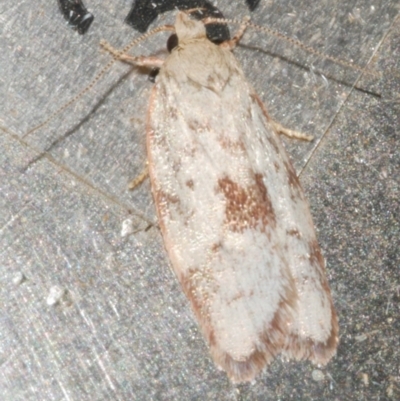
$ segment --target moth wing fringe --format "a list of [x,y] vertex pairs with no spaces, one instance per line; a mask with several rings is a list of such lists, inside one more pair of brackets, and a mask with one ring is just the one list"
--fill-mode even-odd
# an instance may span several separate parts
[[273,335],[269,332],[276,329],[266,330],[261,336],[263,348],[258,347],[245,361],[238,361],[233,358],[227,353],[222,351],[216,346],[211,346],[211,354],[215,363],[225,371],[232,382],[237,383],[246,382],[254,380],[258,374],[280,354],[287,359],[302,360],[308,360],[317,365],[326,365],[336,353],[338,338],[338,325],[336,313],[332,306],[332,329],[329,338],[324,342],[316,342],[311,339],[302,338],[292,334],[286,335],[285,345],[272,344],[270,340]]

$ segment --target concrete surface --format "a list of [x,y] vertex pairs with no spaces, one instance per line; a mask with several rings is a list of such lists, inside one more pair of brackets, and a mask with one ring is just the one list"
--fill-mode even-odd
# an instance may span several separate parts
[[[399,239],[399,186],[400,36],[399,3],[394,0],[279,0],[262,0],[252,15],[253,21],[297,38],[316,49],[381,73],[381,77],[366,75],[313,56],[259,32],[248,32],[235,54],[272,115],[284,125],[316,136],[312,144],[285,140],[309,200],[322,249],[327,260],[329,280],[340,320],[341,339],[337,356],[325,367],[320,369],[307,362],[288,362],[278,359],[253,383],[234,387],[213,364],[187,302],[169,266],[157,225],[144,229],[156,220],[148,180],[134,192],[127,192],[127,183],[141,171],[146,160],[144,124],[148,97],[152,84],[145,75],[117,63],[95,88],[45,126],[27,137],[22,136],[82,89],[108,61],[110,56],[99,50],[98,42],[103,38],[120,48],[138,34],[123,22],[131,5],[129,1],[87,1],[85,5],[96,17],[87,34],[81,36],[66,26],[55,0],[1,2],[0,8],[0,293],[0,398],[5,401],[63,400],[400,400]],[[241,18],[250,13],[244,2],[220,1],[216,4],[226,17]],[[139,45],[134,54],[150,54],[165,48],[166,35],[159,35]],[[165,14],[153,26],[173,21],[174,12]],[[129,235],[121,236],[123,226],[134,231]]]

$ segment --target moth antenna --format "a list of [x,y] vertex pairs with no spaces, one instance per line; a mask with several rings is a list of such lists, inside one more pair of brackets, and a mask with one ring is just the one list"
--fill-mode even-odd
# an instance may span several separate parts
[[[91,82],[80,92],[67,102],[54,112],[44,121],[30,130],[21,137],[24,139],[30,134],[48,124],[52,119],[78,100],[93,88],[97,83],[112,66],[116,62],[118,58],[118,54],[123,54],[128,52],[131,48],[153,35],[159,32],[164,31],[174,31],[174,27],[171,25],[164,25],[153,29],[142,35],[138,38],[132,41],[128,44],[117,54],[113,55],[113,58],[102,68]],[[103,42],[101,40],[100,44]]]
[[304,50],[313,55],[324,58],[333,62],[339,65],[364,73],[378,77],[380,77],[381,73],[365,69],[357,65],[352,63],[320,52],[296,39],[287,36],[271,28],[261,26],[253,23],[248,20],[227,19],[208,17],[203,20],[203,24],[216,23],[224,24],[229,23],[236,24],[246,26],[258,31],[274,36]]
[[196,7],[188,9],[184,10],[181,10],[181,12],[183,12],[187,14],[190,14],[198,11],[202,12],[200,11],[207,11],[207,9],[203,7]]

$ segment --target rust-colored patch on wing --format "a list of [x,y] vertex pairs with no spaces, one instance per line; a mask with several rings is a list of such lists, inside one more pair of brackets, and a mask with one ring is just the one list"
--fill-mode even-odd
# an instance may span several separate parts
[[186,124],[192,132],[197,132],[210,131],[210,125],[208,121],[200,121],[197,119],[194,118],[187,120]]
[[309,247],[310,251],[309,258],[310,264],[315,267],[316,270],[319,274],[319,279],[325,292],[329,294],[330,301],[332,305],[332,309],[334,310],[333,304],[331,298],[330,292],[330,288],[326,277],[325,268],[325,260],[323,256],[319,245],[317,241],[314,240],[309,242]]
[[286,233],[290,236],[292,236],[300,239],[301,238],[301,234],[298,229],[294,228],[293,229],[287,230]]
[[270,121],[271,119],[271,118],[268,113],[265,106],[259,97],[255,92],[254,92],[250,94],[250,96],[253,101],[253,102],[257,103],[260,108],[262,111],[267,121]]
[[218,180],[218,187],[217,191],[223,193],[226,199],[225,216],[225,223],[233,232],[239,232],[250,228],[265,231],[265,228],[270,225],[274,227],[276,223],[276,218],[275,213],[261,174],[254,174],[254,183],[245,187],[239,185],[228,177],[225,177]]
[[175,205],[178,208],[181,202],[178,196],[173,196],[161,190],[153,190],[153,194],[155,202],[160,218],[164,218],[167,215],[171,205]]
[[310,241],[309,246],[310,250],[310,254],[309,258],[311,265],[316,266],[314,267],[320,266],[324,269],[325,263],[321,250],[317,241],[313,240],[314,241]]
[[243,154],[246,150],[246,148],[244,144],[241,140],[237,141],[234,141],[229,138],[229,135],[223,134],[218,136],[218,141],[222,148],[230,151],[235,154]]
[[[263,103],[259,97],[256,93],[252,93],[250,96],[253,101],[258,105],[262,112],[266,121],[266,125],[268,125],[271,120],[272,120],[267,111],[266,108]],[[279,145],[278,147],[277,139],[278,135],[274,135],[276,136],[267,136],[266,138],[277,154],[279,154],[283,151],[284,152],[284,148],[280,149]],[[272,126],[270,125],[272,133],[276,133],[276,132]]]
[[185,294],[189,300],[192,308],[199,322],[205,338],[211,347],[215,345],[216,341],[214,331],[211,320],[209,310],[210,299],[208,298],[209,294],[203,291],[204,287],[204,283],[207,279],[203,273],[196,269],[191,269],[187,275],[178,277]]
[[215,243],[211,246],[210,251],[215,254],[219,252],[222,247],[222,243],[220,242],[216,243]]
[[185,184],[186,184],[186,186],[192,190],[194,189],[194,181],[192,179],[188,179],[190,180],[187,180]]
[[287,170],[288,182],[289,184],[292,188],[299,189],[301,193],[302,192],[301,185],[297,175],[291,163],[287,162],[285,162],[286,172]]

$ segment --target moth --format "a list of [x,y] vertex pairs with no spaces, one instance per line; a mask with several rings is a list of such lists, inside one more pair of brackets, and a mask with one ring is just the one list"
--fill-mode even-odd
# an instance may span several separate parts
[[179,43],[165,60],[116,54],[119,59],[143,66],[160,67],[149,103],[147,119],[147,147],[149,172],[154,200],[165,247],[174,270],[197,318],[216,365],[223,369],[234,383],[253,380],[259,372],[279,354],[299,360],[308,359],[317,364],[326,364],[336,352],[338,341],[338,322],[325,273],[325,262],[318,244],[308,204],[295,171],[278,137],[276,126],[246,78],[231,50],[240,38],[244,29],[231,40],[218,46],[207,39],[204,23],[190,19],[186,13],[178,12],[174,28]]
[[[167,29],[156,28],[152,33],[164,30],[174,30],[178,39],[177,44],[165,60],[154,57],[132,57],[125,53],[136,41],[119,52],[103,41],[102,46],[115,57],[81,94],[89,90],[116,59],[140,66],[160,68],[150,97],[147,118],[147,151],[149,174],[159,223],[165,247],[176,275],[190,303],[217,366],[224,370],[233,382],[251,381],[278,355],[297,360],[307,359],[316,364],[326,364],[335,354],[338,343],[338,321],[325,272],[325,262],[317,241],[309,206],[295,171],[280,141],[278,130],[295,137],[294,131],[286,130],[272,120],[252,86],[248,83],[238,62],[231,52],[247,28],[244,22],[233,39],[217,45],[207,39],[204,22],[190,19],[189,14],[178,12],[174,26]],[[39,128],[77,99],[79,94],[34,130]]]

